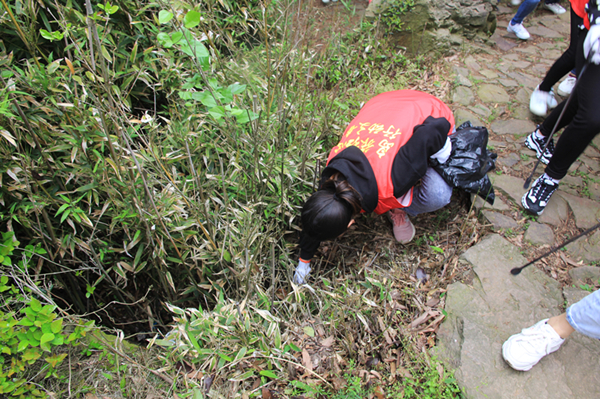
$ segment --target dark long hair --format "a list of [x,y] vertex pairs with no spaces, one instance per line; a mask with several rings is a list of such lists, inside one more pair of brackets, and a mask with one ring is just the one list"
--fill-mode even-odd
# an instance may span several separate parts
[[301,217],[304,231],[310,236],[322,241],[332,239],[340,235],[347,229],[348,225],[355,215],[359,213],[361,209],[361,196],[348,182],[341,173],[335,173],[324,182],[319,190],[312,195],[306,202],[303,207]]

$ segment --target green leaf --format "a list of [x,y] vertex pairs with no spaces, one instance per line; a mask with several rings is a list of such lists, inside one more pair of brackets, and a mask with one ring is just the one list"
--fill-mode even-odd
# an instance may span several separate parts
[[243,93],[246,89],[246,85],[244,85],[237,83],[235,83],[228,86],[228,90],[234,95]]
[[230,254],[227,250],[223,250],[223,259],[228,262],[232,261],[231,260],[231,256]]
[[305,333],[305,334],[309,336],[309,337],[313,337],[315,336],[315,332],[313,328],[311,326],[307,326],[303,329]]
[[37,313],[42,311],[42,306],[40,302],[37,299],[33,298],[32,298],[29,305],[31,309],[32,310]]
[[192,10],[188,12],[184,18],[184,24],[185,28],[192,28],[200,24],[201,14],[194,10]]
[[251,370],[244,373],[234,377],[229,380],[231,381],[243,381],[254,376],[255,372],[252,370]]
[[278,378],[276,374],[269,370],[261,370],[259,374],[266,377],[273,379],[277,379]]
[[51,329],[52,333],[57,334],[61,332],[62,331],[62,327],[63,319],[57,319],[51,323]]
[[173,44],[177,44],[183,37],[183,32],[179,31],[172,33],[170,37]]
[[170,11],[161,10],[158,17],[160,25],[161,24],[165,24],[169,22],[173,17],[173,13],[169,12]]
[[157,35],[157,39],[160,45],[166,48],[171,48],[173,45],[174,44],[170,36],[166,33],[165,33],[162,32]]
[[290,348],[295,351],[298,352],[300,352],[301,351],[299,347],[298,347],[294,344],[293,343],[289,343]]

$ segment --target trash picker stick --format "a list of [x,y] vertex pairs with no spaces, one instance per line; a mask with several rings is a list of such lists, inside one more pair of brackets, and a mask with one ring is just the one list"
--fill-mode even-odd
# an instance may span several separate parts
[[[552,131],[548,137],[544,146],[542,153],[543,154],[548,146],[559,124],[562,119],[563,115],[575,93],[577,87],[579,83],[580,79],[587,67],[590,62],[586,62],[583,67],[579,75],[573,88],[571,93],[567,99],[555,124]],[[531,173],[525,182],[523,188],[528,189],[531,183],[532,178],[541,160],[541,156],[537,161]]]
[[561,248],[578,239],[583,236],[587,235],[600,227],[600,222],[587,230],[568,240],[556,246],[549,251],[540,256],[526,264],[522,266],[511,269],[510,273],[514,275],[518,275],[523,269],[533,264],[543,258],[557,251]]

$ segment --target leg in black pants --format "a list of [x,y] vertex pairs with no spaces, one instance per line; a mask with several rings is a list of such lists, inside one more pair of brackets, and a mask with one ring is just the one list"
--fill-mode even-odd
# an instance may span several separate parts
[[[576,66],[578,74],[578,81],[574,90],[571,94],[569,103],[556,129],[566,127],[557,144],[554,153],[551,157],[544,174],[535,181],[529,191],[523,196],[521,201],[524,208],[533,214],[541,215],[559,184],[559,180],[566,175],[570,167],[600,131],[600,114],[598,105],[600,104],[600,65],[589,63],[584,71],[581,71],[585,61],[583,54],[583,43],[588,30],[583,30],[579,36],[576,57]],[[567,102],[564,101],[547,117],[539,129],[540,133],[547,137],[552,130]]]
[[570,22],[570,43],[567,49],[555,63],[551,66],[542,82],[539,86],[539,90],[547,92],[551,90],[553,85],[557,83],[562,77],[568,73],[575,67],[576,61],[577,45],[579,41],[579,36],[582,31],[579,27],[579,25],[583,24],[583,19],[580,17],[571,9]]
[[[557,129],[567,126],[557,143],[555,151],[546,169],[546,174],[554,179],[561,180],[567,173],[569,168],[581,154],[600,130],[600,113],[597,108],[600,103],[600,66],[590,63],[584,73],[579,77],[579,81],[569,105],[559,123]],[[549,115],[540,127],[540,133],[546,136],[550,133],[566,102],[565,100]],[[587,31],[583,31],[578,41],[577,64],[577,70],[579,74],[585,61],[583,54],[583,42]]]

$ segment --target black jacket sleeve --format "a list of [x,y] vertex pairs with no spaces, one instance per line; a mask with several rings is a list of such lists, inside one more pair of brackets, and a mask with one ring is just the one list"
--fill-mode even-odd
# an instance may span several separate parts
[[300,247],[300,258],[306,261],[310,261],[316,252],[320,245],[320,241],[308,235],[303,231],[301,232],[299,245]]
[[391,175],[394,188],[394,195],[399,198],[411,189],[426,173],[428,166],[429,157],[441,150],[446,142],[451,125],[449,121],[445,118],[435,118],[430,116],[420,125],[415,126],[412,136],[408,141],[398,152],[393,162]]

